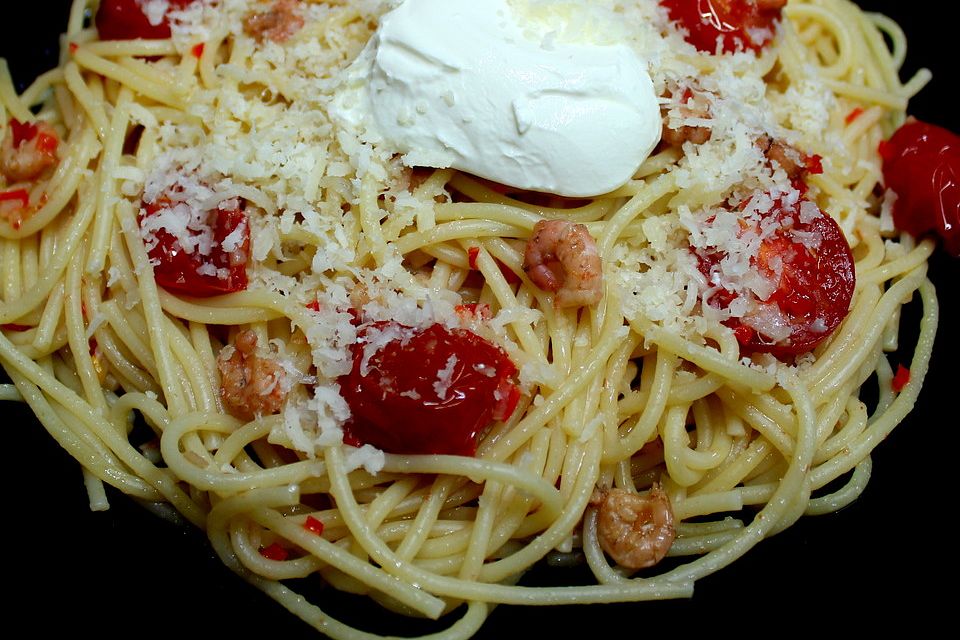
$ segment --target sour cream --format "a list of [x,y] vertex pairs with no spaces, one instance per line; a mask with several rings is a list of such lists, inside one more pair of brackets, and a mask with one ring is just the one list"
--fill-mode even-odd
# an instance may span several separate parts
[[366,130],[366,137],[399,153],[407,166],[454,168],[513,187],[575,197],[595,196],[612,191],[627,182],[658,143],[661,130],[660,110],[646,63],[627,43],[607,41],[605,29],[586,30],[572,21],[584,17],[571,7],[569,14],[540,12],[518,0],[406,0],[384,16],[374,37],[349,71],[347,86],[337,108],[341,117]]

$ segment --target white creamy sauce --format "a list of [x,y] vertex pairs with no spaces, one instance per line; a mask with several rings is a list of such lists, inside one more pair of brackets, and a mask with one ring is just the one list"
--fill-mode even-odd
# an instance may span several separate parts
[[661,130],[660,108],[645,61],[627,44],[603,41],[603,29],[577,30],[578,13],[571,10],[559,26],[556,12],[545,19],[506,0],[406,0],[384,16],[374,37],[348,72],[346,86],[333,109],[338,118],[349,127],[364,130],[364,139],[397,150],[406,165],[457,169],[513,187],[576,197],[596,196],[613,190],[627,182],[658,143]]

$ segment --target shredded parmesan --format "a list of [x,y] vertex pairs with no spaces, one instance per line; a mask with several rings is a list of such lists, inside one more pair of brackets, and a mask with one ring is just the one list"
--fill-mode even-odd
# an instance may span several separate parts
[[170,7],[169,0],[137,0],[137,4],[152,26],[158,26],[163,22]]
[[[308,26],[282,46],[268,40],[258,44],[243,32],[242,22],[251,5],[247,0],[202,0],[172,11],[167,0],[138,0],[152,24],[167,16],[178,50],[229,35],[237,56],[221,51],[214,88],[199,84],[191,91],[186,117],[162,121],[163,110],[136,109],[129,115],[148,129],[147,146],[156,150],[149,164],[118,171],[124,193],[138,193],[155,214],[140,211],[141,231],[148,251],[157,245],[159,231],[171,235],[186,253],[236,252],[247,230],[250,235],[249,290],[279,295],[304,310],[292,317],[290,330],[305,340],[311,375],[304,373],[304,364],[279,356],[287,384],[312,386],[311,392],[288,403],[272,439],[314,457],[320,447],[340,442],[350,413],[335,380],[351,371],[359,335],[361,376],[376,375],[376,354],[393,341],[403,342],[433,322],[457,329],[467,322],[456,312],[462,295],[421,278],[390,242],[409,229],[425,230],[434,225],[436,198],[451,194],[408,189],[408,176],[368,132],[338,125],[332,115],[351,80],[344,72],[365,45],[390,1],[312,2],[297,6]],[[770,164],[756,140],[766,134],[803,153],[838,154],[825,134],[836,103],[817,81],[794,83],[784,91],[764,82],[764,61],[749,53],[712,57],[709,69],[696,65],[694,50],[673,27],[657,2],[562,3],[518,2],[519,9],[552,20],[569,10],[585,17],[571,31],[552,34],[552,42],[576,40],[612,18],[623,28],[604,37],[628,41],[650,65],[650,72],[669,127],[708,127],[711,139],[702,144],[687,143],[670,177],[680,190],[664,215],[640,215],[635,231],[612,245],[603,275],[620,296],[627,319],[642,318],[701,342],[727,318],[743,318],[769,338],[783,334],[783,318],[775,308],[758,311],[750,300],[769,300],[783,264],[772,259],[769,274],[760,274],[753,263],[764,239],[777,232],[779,223],[766,214],[778,203],[797,207],[796,220],[807,223],[814,214],[783,169]],[[549,361],[532,357],[514,343],[517,334],[543,323],[542,312],[522,306],[494,308],[492,320],[469,325],[502,345],[518,366],[521,389],[558,389],[565,379]],[[357,209],[370,179],[382,187],[375,193],[388,248],[375,254],[362,237]],[[209,212],[243,199],[247,221],[217,244],[208,220]],[[447,397],[457,362],[451,358],[432,384],[439,398]],[[711,251],[720,258],[704,274],[698,256]],[[227,278],[229,272],[204,263],[201,274]],[[157,72],[177,74],[167,60],[158,60]],[[799,241],[814,249],[818,239],[800,234]],[[725,309],[709,301],[734,296]],[[110,271],[107,285],[116,283],[121,274]],[[398,392],[415,400],[412,389]]]
[[444,368],[438,372],[437,379],[433,384],[433,388],[438,398],[442,401],[446,400],[449,389],[453,382],[453,377],[458,360],[457,355],[451,355],[448,359]]

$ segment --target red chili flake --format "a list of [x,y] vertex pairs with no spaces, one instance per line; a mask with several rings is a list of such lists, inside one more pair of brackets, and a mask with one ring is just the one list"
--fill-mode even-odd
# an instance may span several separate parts
[[37,134],[38,129],[36,125],[32,123],[22,123],[14,118],[9,121],[10,128],[13,134],[13,144],[14,148],[18,148],[23,142],[27,142],[33,139]]
[[198,59],[202,57],[204,50],[204,43],[200,43],[192,47],[191,52],[194,57]]
[[900,393],[910,381],[910,370],[902,365],[898,365],[897,371],[892,381],[892,387],[895,392]]
[[[521,278],[501,261],[495,258],[494,259],[506,281],[511,285],[521,283]],[[475,271],[479,271],[477,260],[480,251],[480,247],[470,247],[468,250],[468,262],[471,269]]]
[[286,560],[288,556],[288,551],[277,542],[275,542],[266,547],[261,547],[258,552],[264,557],[271,560],[280,561]]
[[318,312],[321,310],[321,306],[319,300],[315,300],[306,305],[306,308],[313,311]]
[[318,536],[322,535],[324,530],[324,526],[323,522],[316,518],[312,516],[307,516],[306,520],[304,524],[304,528]]
[[0,192],[0,202],[9,201],[15,201],[19,200],[21,204],[21,208],[27,208],[29,205],[29,192],[25,189],[17,189],[9,191]]
[[80,46],[76,43],[72,42],[70,42],[68,46],[69,52],[72,54],[76,52]]
[[489,305],[485,303],[472,303],[468,304],[455,305],[455,311],[461,318],[466,320],[474,317],[486,321],[492,319],[492,312]]
[[856,107],[846,116],[845,121],[847,125],[852,123],[864,113],[864,109],[861,107]]
[[0,329],[9,331],[22,332],[27,331],[35,327],[32,326],[17,324],[15,323],[8,323],[0,325]]
[[468,250],[468,259],[469,265],[472,270],[479,270],[477,259],[480,251],[479,247],[470,247]]
[[818,175],[823,173],[822,157],[816,154],[805,156],[805,168],[808,174]]
[[50,155],[55,154],[59,144],[57,137],[45,133],[41,133],[38,138],[37,143],[37,150],[43,153]]

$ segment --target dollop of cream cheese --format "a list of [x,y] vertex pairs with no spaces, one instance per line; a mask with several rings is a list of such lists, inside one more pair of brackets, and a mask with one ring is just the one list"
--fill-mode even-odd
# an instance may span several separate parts
[[519,0],[406,0],[384,15],[373,38],[347,72],[344,89],[334,105],[334,115],[347,125],[364,130],[363,138],[401,154],[404,165],[457,169],[513,187],[573,197],[588,197],[607,193],[626,183],[659,142],[661,129],[660,107],[644,60],[627,43],[612,41],[603,28],[585,29],[575,21],[584,17],[567,2],[568,11],[542,11]]

